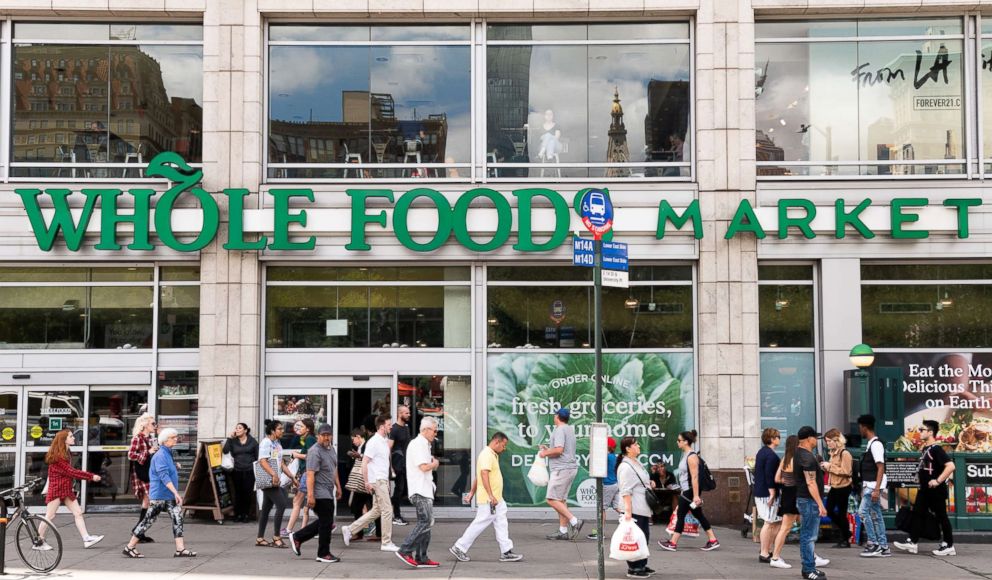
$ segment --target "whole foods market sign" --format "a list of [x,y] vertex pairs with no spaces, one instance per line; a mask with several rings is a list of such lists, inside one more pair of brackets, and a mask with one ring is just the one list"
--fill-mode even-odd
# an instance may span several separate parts
[[[82,207],[72,207],[69,188],[16,189],[39,248],[50,252],[59,242],[72,252],[79,250],[87,233],[98,237],[95,250],[154,250],[157,243],[178,251],[199,251],[214,242],[220,230],[222,205],[228,206],[229,227],[222,247],[229,250],[312,250],[316,245],[316,234],[344,231],[350,238],[344,248],[353,251],[371,251],[370,232],[390,232],[404,247],[421,253],[436,250],[452,241],[474,252],[494,251],[510,243],[515,232],[512,248],[520,252],[542,252],[557,249],[579,225],[578,205],[585,188],[568,196],[550,189],[535,187],[511,191],[512,198],[489,188],[475,188],[461,194],[453,203],[443,194],[431,188],[415,188],[401,194],[389,189],[359,188],[346,190],[351,206],[346,210],[295,207],[316,200],[312,188],[271,189],[272,208],[245,209],[246,189],[225,189],[217,198],[200,187],[203,171],[190,167],[177,153],[165,152],[149,161],[147,176],[164,178],[175,184],[160,194],[151,189],[81,189]],[[723,236],[727,239],[746,234],[762,239],[771,234],[783,239],[798,233],[808,240],[819,236],[873,238],[882,232],[895,239],[926,239],[932,231],[955,232],[960,239],[969,237],[969,209],[982,205],[980,198],[954,198],[932,203],[926,198],[893,198],[887,206],[873,206],[870,198],[851,206],[839,198],[832,207],[818,206],[806,199],[780,199],[775,207],[754,207],[747,199],[741,201]],[[703,238],[702,216],[698,199],[679,209],[662,199],[655,214],[638,207],[616,209],[616,224],[637,224],[639,230],[654,231],[657,240],[672,232],[691,232],[695,239]],[[199,208],[186,207],[190,198],[196,201]]]

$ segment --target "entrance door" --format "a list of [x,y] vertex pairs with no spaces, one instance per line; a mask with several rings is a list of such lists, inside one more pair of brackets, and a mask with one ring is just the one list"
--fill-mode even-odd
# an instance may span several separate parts
[[[45,455],[56,433],[63,429],[72,430],[76,444],[69,449],[75,457],[84,452],[89,430],[86,419],[86,391],[84,387],[55,388],[25,388],[25,429],[17,437],[23,445],[21,467],[24,481],[37,477],[47,478],[47,467],[44,461]],[[27,505],[40,506],[44,505],[44,498],[41,494],[27,496]]]
[[273,391],[271,395],[271,418],[281,421],[284,425],[284,434],[281,442],[285,450],[299,448],[295,441],[296,435],[294,429],[296,422],[305,419],[311,419],[314,423],[314,430],[318,428],[332,417],[332,398],[330,389],[315,389],[313,390],[283,390]]
[[149,386],[116,388],[111,389],[96,386],[90,390],[87,418],[88,427],[86,444],[87,452],[86,469],[101,476],[101,482],[85,482],[85,496],[87,511],[104,511],[129,510],[138,504],[130,483],[131,476],[130,463],[127,457],[134,426],[138,418],[149,409]]
[[18,424],[20,393],[20,388],[16,387],[12,389],[0,391],[0,490],[11,489],[17,480],[17,473],[16,473],[18,445],[19,440],[17,430]]

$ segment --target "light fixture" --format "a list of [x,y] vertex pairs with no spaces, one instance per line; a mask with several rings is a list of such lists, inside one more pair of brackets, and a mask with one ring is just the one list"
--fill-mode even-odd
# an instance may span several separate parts
[[79,300],[69,299],[64,302],[62,306],[62,310],[66,312],[70,312],[76,310],[79,306]]
[[496,326],[498,323],[497,319],[495,318],[488,318],[487,321],[488,325],[492,326]]
[[789,300],[780,298],[775,301],[775,310],[780,311],[789,306]]
[[632,296],[626,299],[624,303],[625,308],[630,309],[637,309],[640,303],[638,299]]
[[945,288],[943,293],[943,297],[941,297],[940,288],[938,285],[938,299],[935,305],[936,310],[940,311],[946,308],[951,308],[954,304],[953,299],[950,299],[949,294]]
[[865,369],[873,364],[875,356],[871,347],[866,344],[862,343],[855,346],[851,349],[849,357],[852,364],[859,369]]

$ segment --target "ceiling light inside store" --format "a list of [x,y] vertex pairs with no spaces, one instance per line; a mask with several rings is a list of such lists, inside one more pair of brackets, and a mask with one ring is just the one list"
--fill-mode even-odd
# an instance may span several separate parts
[[640,303],[638,299],[633,297],[629,297],[629,298],[625,300],[624,304],[625,308],[632,309],[637,309]]
[[779,120],[780,125],[785,126],[786,126],[787,123],[786,120],[782,119]]
[[776,311],[780,311],[789,306],[789,300],[785,299],[778,299],[775,303],[775,307]]

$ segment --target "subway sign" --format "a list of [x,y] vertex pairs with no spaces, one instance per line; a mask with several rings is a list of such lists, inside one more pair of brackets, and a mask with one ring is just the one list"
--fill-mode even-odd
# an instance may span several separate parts
[[[98,238],[94,250],[155,250],[155,242],[177,251],[200,251],[216,240],[221,224],[220,206],[227,205],[229,222],[223,248],[229,250],[313,250],[319,233],[343,233],[349,238],[344,247],[351,251],[371,251],[374,233],[388,233],[410,251],[431,252],[453,241],[472,252],[490,252],[506,246],[515,232],[512,249],[521,252],[546,252],[561,246],[579,222],[578,203],[586,188],[567,197],[551,189],[536,187],[513,190],[514,207],[506,195],[483,186],[462,193],[454,203],[437,190],[421,187],[400,194],[390,189],[349,188],[350,209],[298,208],[296,204],[316,201],[312,188],[271,189],[272,208],[246,209],[247,189],[225,189],[218,198],[201,188],[202,171],[189,166],[177,153],[165,152],[150,160],[145,174],[166,179],[175,185],[160,194],[151,189],[82,189],[83,207],[70,207],[71,189],[16,189],[38,246],[49,252],[60,242],[68,251],[79,251],[88,232]],[[932,203],[926,198],[893,198],[887,206],[874,206],[868,198],[851,207],[841,198],[831,207],[818,206],[806,199],[780,199],[775,207],[754,207],[746,198],[740,202],[723,235],[727,240],[740,235],[788,237],[797,233],[809,240],[818,236],[874,238],[881,232],[893,239],[924,239],[933,231],[954,232],[958,238],[969,238],[969,210],[982,204],[981,198],[954,198]],[[661,199],[656,214],[640,208],[618,208],[616,220],[622,234],[625,222],[662,240],[667,233],[691,233],[695,239],[703,238],[702,214],[698,198],[680,209]],[[195,200],[199,207],[191,207],[185,197]]]

